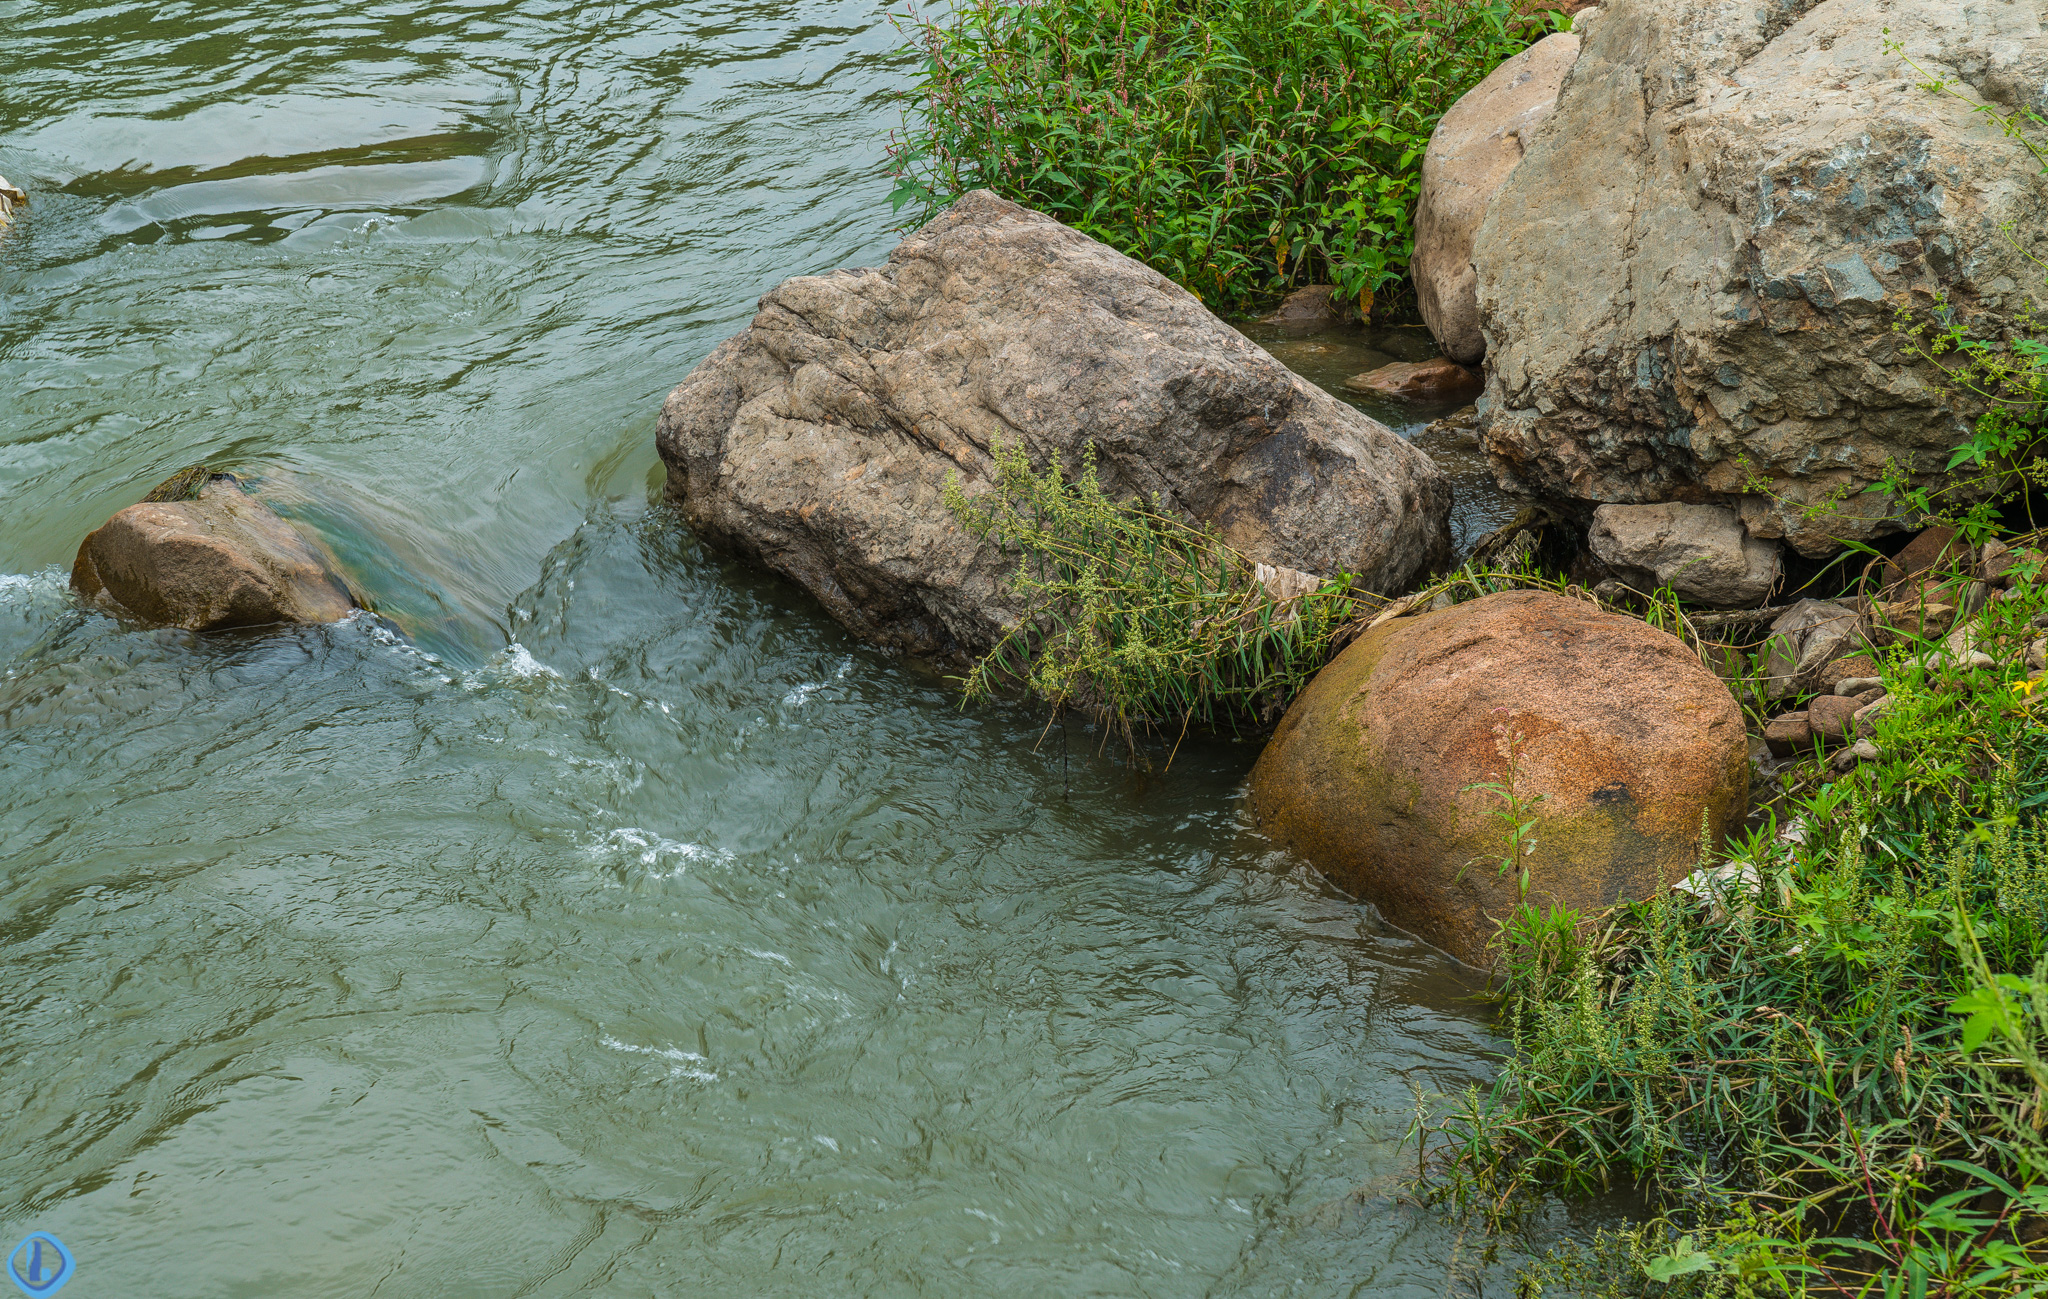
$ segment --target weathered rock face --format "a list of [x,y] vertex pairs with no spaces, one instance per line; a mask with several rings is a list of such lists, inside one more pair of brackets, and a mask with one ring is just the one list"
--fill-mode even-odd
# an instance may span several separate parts
[[27,199],[26,193],[8,183],[4,176],[0,176],[0,227],[7,226],[16,207],[26,205]]
[[[1929,93],[1915,83],[1941,77],[2002,110],[2048,107],[2048,12],[2039,3],[1861,0],[1613,0],[1591,26],[1554,109],[1487,210],[1472,249],[1489,371],[1484,440],[1501,475],[1531,490],[1601,502],[1737,499],[1754,536],[1782,537],[1808,556],[1904,525],[1884,498],[1854,494],[1880,477],[1888,457],[1931,479],[1970,425],[1891,327],[1899,307],[1925,311],[1943,293],[1965,323],[2010,317],[2026,295],[2043,298],[2042,275],[1999,231],[2008,222],[2035,256],[2048,255],[2048,181],[2030,155],[1953,97]],[[1766,476],[1782,501],[1744,493],[1751,469]],[[1802,511],[1841,487],[1851,494],[1812,519]],[[1924,73],[1884,50],[1897,39]]]
[[1818,688],[1832,688],[1832,682],[1822,682],[1832,663],[1850,656],[1863,643],[1863,621],[1853,609],[1831,601],[1803,599],[1788,607],[1772,624],[1767,639],[1758,652],[1767,694],[1772,698],[1783,698]]
[[1779,545],[1748,536],[1737,513],[1724,507],[1669,503],[1654,505],[1606,505],[1595,509],[1588,537],[1589,549],[1622,580],[1646,592],[1665,585],[1690,602],[1721,608],[1753,607],[1764,603],[1780,575]]
[[1260,562],[1325,574],[1348,571],[1372,589],[1391,591],[1448,554],[1449,484],[1424,453],[1291,373],[1162,276],[1047,217],[978,190],[902,243],[883,267],[792,279],[766,295],[751,326],[713,351],[666,399],[656,434],[672,497],[699,533],[801,583],[846,627],[872,642],[948,659],[984,651],[1020,613],[1007,584],[1015,563],[976,542],[950,517],[941,496],[952,474],[969,496],[989,491],[992,443],[1021,444],[1036,466],[1058,453],[1072,472],[1092,443],[1105,491],[1149,499],[1216,528],[1228,543]]
[[1674,638],[1634,620],[1548,593],[1507,593],[1380,625],[1343,652],[1294,703],[1251,774],[1251,807],[1262,828],[1392,920],[1468,962],[1482,964],[1495,926],[1515,905],[1515,884],[1496,873],[1503,852],[1496,797],[1469,787],[1505,777],[1508,736],[1519,736],[1518,793],[1539,795],[1535,851],[1523,859],[1532,872],[1531,903],[1594,910],[1625,897],[1643,898],[1683,877],[1695,867],[1703,820],[1717,839],[1747,814],[1747,744],[1742,717],[1727,687]]
[[201,631],[281,623],[321,623],[345,618],[355,606],[345,584],[329,570],[319,553],[272,510],[243,492],[232,475],[201,475],[176,477],[144,502],[124,509],[83,540],[74,565],[71,584],[85,599],[108,603],[116,611],[143,621]]
[[1439,122],[1424,155],[1410,268],[1420,312],[1447,355],[1464,365],[1478,365],[1487,350],[1479,315],[1477,278],[1473,265],[1473,240],[1495,194],[1522,158],[1529,137],[1554,106],[1560,88],[1578,54],[1581,38],[1571,33],[1555,33],[1509,59],[1458,100]]

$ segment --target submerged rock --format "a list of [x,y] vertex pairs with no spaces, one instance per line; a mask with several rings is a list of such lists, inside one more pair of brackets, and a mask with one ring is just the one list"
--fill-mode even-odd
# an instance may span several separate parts
[[1440,401],[1461,400],[1478,396],[1483,386],[1482,377],[1447,358],[1438,357],[1418,362],[1395,362],[1345,380],[1343,387],[1353,392],[1374,394],[1409,401]]
[[1560,31],[1505,61],[1462,97],[1441,117],[1424,154],[1410,268],[1420,313],[1448,357],[1465,365],[1477,365],[1487,353],[1479,312],[1478,282],[1473,263],[1473,242],[1493,198],[1521,160],[1534,129],[1550,112],[1580,50],[1579,36]]
[[1370,630],[1326,668],[1292,706],[1251,774],[1250,805],[1261,827],[1348,891],[1379,906],[1386,917],[1470,963],[1484,964],[1495,926],[1516,905],[1516,883],[1498,872],[1504,850],[1500,799],[1473,786],[1507,780],[1514,752],[1516,793],[1536,803],[1534,849],[1520,860],[1532,875],[1531,904],[1592,912],[1624,898],[1645,898],[1687,875],[1696,866],[1703,825],[1715,842],[1742,819],[1748,807],[1747,741],[1742,716],[1727,687],[1674,637],[1582,601],[1544,593],[1495,594],[1436,613],[1390,621]]
[[1344,323],[1346,316],[1344,305],[1335,298],[1335,287],[1330,285],[1310,285],[1296,290],[1287,295],[1275,311],[1263,319],[1261,323],[1278,327],[1290,334],[1307,334],[1333,329]]
[[[1597,502],[1640,503],[1709,494],[1740,505],[1753,536],[1783,539],[1809,557],[1906,525],[1904,508],[1883,494],[1861,495],[1894,461],[1926,484],[1940,483],[1950,451],[1970,434],[1974,414],[1892,327],[1896,312],[1928,313],[1942,299],[1959,327],[1978,337],[1998,337],[2031,298],[2045,306],[2037,240],[2048,180],[2020,140],[2003,137],[1966,99],[2006,112],[2035,105],[2048,75],[2048,32],[2039,2],[1832,0],[1763,5],[1732,0],[1611,0],[1591,28],[1553,109],[1491,204],[1472,245],[1489,376],[1485,440],[1498,472],[1524,490]],[[1930,78],[1955,83],[1963,99],[1922,88]],[[1750,494],[1754,475],[1769,481],[1770,495]]]
[[1646,593],[1666,585],[1687,601],[1717,608],[1752,607],[1763,603],[1776,585],[1780,571],[1779,544],[1747,536],[1738,513],[1722,506],[1675,504],[1605,505],[1595,509],[1588,539],[1589,548],[1617,577]]
[[715,349],[666,399],[656,432],[669,494],[698,533],[802,584],[849,630],[875,643],[951,660],[984,652],[1022,612],[1009,583],[1016,561],[980,544],[951,518],[942,495],[954,475],[969,498],[990,491],[994,443],[1021,445],[1037,467],[1057,453],[1072,473],[1092,445],[1103,488],[1212,527],[1255,561],[1321,574],[1352,573],[1366,588],[1390,593],[1448,554],[1449,483],[1428,457],[1381,425],[1297,377],[1161,275],[1043,215],[978,190],[902,242],[883,267],[791,279],[765,295],[751,326]]
[[344,618],[356,607],[345,583],[329,569],[321,555],[282,518],[243,491],[234,476],[200,468],[184,470],[151,493],[142,503],[123,509],[82,541],[70,583],[85,598],[141,621],[202,631],[280,623],[324,623]]

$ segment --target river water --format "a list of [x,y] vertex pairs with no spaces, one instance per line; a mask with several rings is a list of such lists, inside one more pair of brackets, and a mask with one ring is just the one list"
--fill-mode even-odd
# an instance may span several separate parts
[[[1443,958],[1377,924],[1247,832],[1234,805],[1251,748],[1191,745],[1165,776],[1145,776],[1023,710],[960,711],[944,684],[854,644],[798,593],[705,552],[653,503],[658,399],[784,275],[877,261],[892,243],[881,150],[908,67],[875,0],[689,3],[0,0],[0,170],[34,197],[0,252],[0,1227],[54,1232],[79,1258],[73,1296],[1022,1295],[1440,1294],[1498,1278],[1451,1222],[1398,1201],[1411,1098],[1487,1075],[1487,1017]],[[69,601],[64,572],[81,535],[187,463],[227,465],[325,542],[390,621],[212,636],[129,629]]]

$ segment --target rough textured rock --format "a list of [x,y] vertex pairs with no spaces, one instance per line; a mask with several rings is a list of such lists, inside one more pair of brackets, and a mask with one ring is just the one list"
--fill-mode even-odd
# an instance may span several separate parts
[[[1915,84],[1936,77],[1999,109],[2048,108],[2048,9],[2035,2],[1847,0],[1611,0],[1589,31],[1559,98],[1493,202],[1473,242],[1489,375],[1484,438],[1500,475],[1529,489],[1606,503],[1739,498],[1753,536],[1782,537],[1808,556],[1905,525],[1888,498],[1856,494],[1881,476],[1888,457],[1932,483],[1971,424],[1892,329],[1895,310],[1927,311],[1940,292],[1970,327],[2009,318],[2025,297],[2044,297],[2041,272],[2000,233],[2011,222],[2026,253],[2048,256],[2048,184],[2037,161],[1963,102]],[[1743,494],[1752,471],[1770,479],[1776,497]],[[1845,487],[1849,496],[1810,519],[1802,509]],[[1885,51],[1897,39],[1924,74]]]
[[1447,358],[1439,357],[1419,362],[1395,362],[1345,380],[1343,386],[1350,391],[1375,394],[1410,401],[1442,401],[1465,400],[1478,396],[1483,386],[1480,376]]
[[1863,624],[1855,611],[1831,601],[1803,599],[1789,607],[1772,624],[1763,648],[1759,652],[1767,695],[1772,698],[1784,698],[1807,690],[1832,688],[1832,683],[1822,684],[1831,663],[1847,655],[1860,639]]
[[791,279],[764,296],[752,325],[714,350],[665,400],[656,434],[671,497],[699,533],[801,583],[848,629],[873,642],[950,660],[987,649],[1020,612],[1007,583],[1016,562],[981,546],[952,519],[941,497],[953,474],[969,497],[989,491],[992,443],[1020,444],[1038,467],[1056,453],[1073,472],[1092,443],[1106,492],[1141,497],[1216,528],[1227,542],[1257,561],[1327,575],[1347,570],[1372,589],[1391,592],[1448,554],[1449,483],[1422,451],[1296,376],[1159,274],[1042,215],[978,190],[904,241],[882,267]]
[[1974,571],[1972,547],[1953,527],[1938,526],[1925,529],[1895,555],[1887,560],[1882,570],[1882,584],[1889,591],[1901,591],[1911,579],[1926,577],[1942,578]]
[[1424,155],[1410,268],[1421,315],[1449,357],[1465,365],[1477,365],[1486,355],[1486,342],[1480,323],[1477,276],[1473,266],[1473,241],[1493,197],[1522,158],[1528,138],[1551,109],[1581,46],[1578,35],[1557,32],[1509,59],[1459,99],[1438,123]]
[[74,564],[71,584],[82,596],[142,621],[201,631],[282,623],[321,623],[345,618],[355,606],[344,582],[330,571],[321,555],[281,517],[244,492],[232,475],[185,472],[152,493],[150,499],[121,511],[83,540]]
[[1775,757],[1784,758],[1810,750],[1813,744],[1813,732],[1807,711],[1799,710],[1782,714],[1769,720],[1764,728],[1763,737],[1769,750]]
[[1854,679],[1870,680],[1879,678],[1881,669],[1875,659],[1868,654],[1860,653],[1839,657],[1826,664],[1808,688],[1820,691],[1837,691],[1844,680]]
[[1307,334],[1336,328],[1346,320],[1344,308],[1334,297],[1334,287],[1330,285],[1309,285],[1287,295],[1275,312],[1263,319],[1262,323],[1279,327],[1290,334]]
[[1293,705],[1251,773],[1251,808],[1262,828],[1352,893],[1378,905],[1387,918],[1473,964],[1485,963],[1494,925],[1515,903],[1515,883],[1496,874],[1503,842],[1496,797],[1469,787],[1504,777],[1506,736],[1520,735],[1518,793],[1539,795],[1530,902],[1590,911],[1667,887],[1695,867],[1704,815],[1716,839],[1741,820],[1748,806],[1747,737],[1729,689],[1676,639],[1636,621],[1559,595],[1521,592],[1494,595],[1423,616],[1395,619],[1369,631],[1324,669]]
[[1651,505],[1605,505],[1595,509],[1587,542],[1592,552],[1622,580],[1646,592],[1665,584],[1689,601],[1719,608],[1756,607],[1767,599],[1780,576],[1779,544],[1747,536],[1738,513],[1725,507],[1668,503]]
[[1847,696],[1828,694],[1815,697],[1808,705],[1808,723],[1814,734],[1830,741],[1840,741],[1848,737],[1853,717],[1864,706],[1863,702]]
[[27,202],[27,195],[18,188],[11,185],[4,176],[0,176],[0,228],[4,228],[8,223],[16,207],[25,206]]

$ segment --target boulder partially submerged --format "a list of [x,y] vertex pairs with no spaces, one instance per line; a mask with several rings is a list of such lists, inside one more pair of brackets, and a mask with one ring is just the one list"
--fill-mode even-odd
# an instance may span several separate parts
[[[1910,525],[1902,504],[1862,493],[1894,463],[1933,484],[1975,418],[1892,326],[1900,309],[1925,316],[1941,301],[1956,324],[1979,337],[1998,335],[2041,290],[2048,180],[2021,140],[2006,138],[1970,101],[2008,112],[2039,104],[2048,75],[2048,26],[2039,3],[1861,0],[1612,0],[1589,30],[1552,111],[1522,142],[1528,149],[1486,209],[1471,250],[1489,373],[1484,439],[1500,473],[1524,490],[1594,502],[1719,501],[1740,506],[1753,536],[1784,539],[1807,556]],[[1960,88],[1961,97],[1926,90],[1936,78]]]
[[995,444],[1020,445],[1037,466],[1058,455],[1072,472],[1092,446],[1105,492],[1140,498],[1216,532],[1254,561],[1321,574],[1351,573],[1364,588],[1391,593],[1448,554],[1449,483],[1423,451],[1296,376],[1160,274],[1043,215],[978,190],[901,243],[884,266],[788,280],[765,296],[750,327],[716,348],[665,400],[656,434],[669,494],[698,533],[802,584],[846,627],[871,642],[948,660],[988,650],[1022,612],[1008,581],[1016,564],[961,529],[943,501],[954,475],[969,498],[990,491]]
[[[1295,701],[1251,774],[1250,806],[1261,828],[1385,916],[1468,963],[1487,964],[1489,941],[1517,903],[1519,869],[1530,871],[1530,904],[1591,913],[1623,899],[1647,899],[1696,867],[1703,832],[1715,844],[1748,812],[1749,775],[1744,718],[1726,686],[1673,636],[1585,602],[1546,593],[1515,591],[1374,627],[1334,660]],[[1503,802],[1487,785],[1511,787],[1536,825],[1525,856],[1504,845]],[[1516,856],[1516,868],[1501,872],[1502,857]]]
[[70,581],[81,596],[137,621],[203,631],[284,623],[325,623],[345,618],[356,606],[348,588],[311,544],[264,504],[244,492],[234,475],[194,468],[171,478],[138,504],[122,510],[82,541]]

